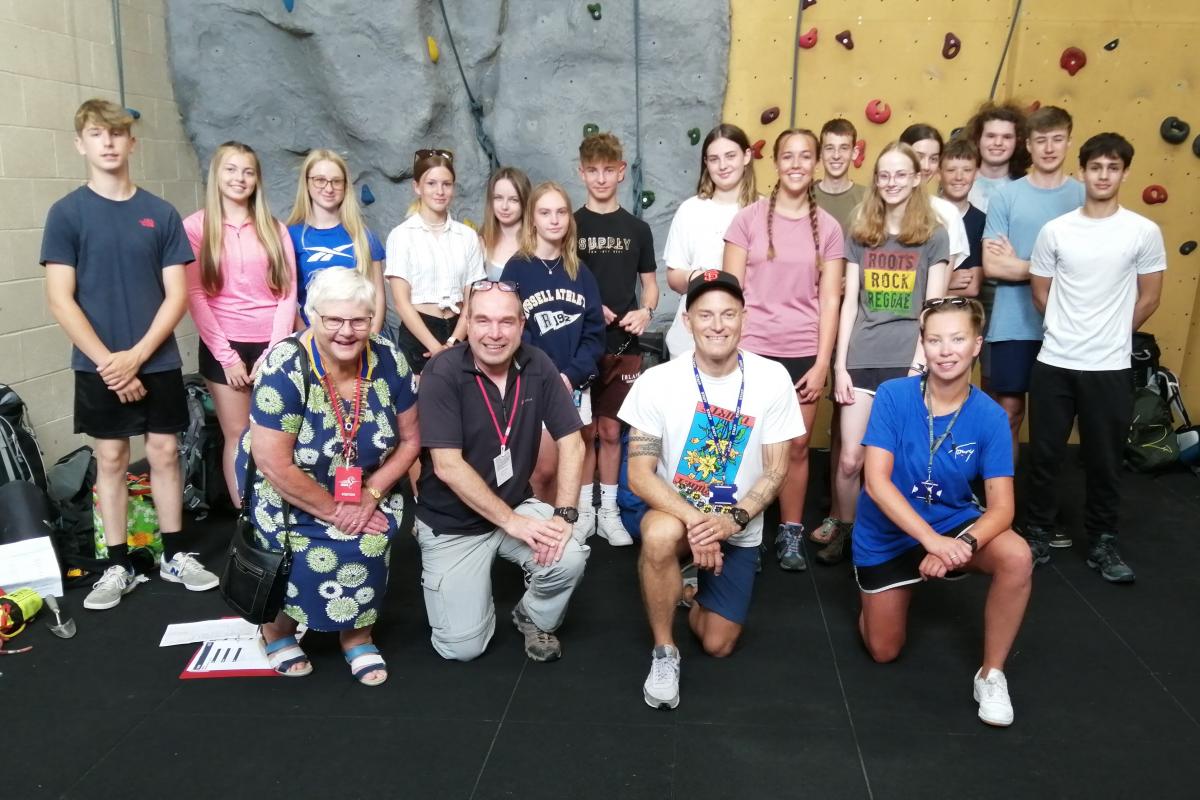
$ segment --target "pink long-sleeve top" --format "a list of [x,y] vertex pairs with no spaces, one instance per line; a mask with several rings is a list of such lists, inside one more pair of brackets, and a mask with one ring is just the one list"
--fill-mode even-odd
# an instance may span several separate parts
[[182,221],[196,259],[186,266],[189,310],[202,340],[222,366],[233,366],[241,359],[228,342],[268,342],[272,345],[291,334],[294,328],[296,313],[296,268],[293,248],[286,228],[279,223],[279,231],[289,275],[286,292],[283,297],[275,297],[268,283],[269,265],[266,251],[259,239],[252,220],[236,225],[225,221],[220,261],[220,269],[223,280],[221,292],[209,295],[202,285],[199,257],[204,227],[204,210],[199,210]]

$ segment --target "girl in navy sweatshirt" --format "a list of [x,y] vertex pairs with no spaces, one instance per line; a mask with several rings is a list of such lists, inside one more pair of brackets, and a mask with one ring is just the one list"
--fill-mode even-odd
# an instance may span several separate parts
[[[578,258],[576,227],[570,200],[564,188],[554,182],[543,182],[532,190],[523,222],[519,250],[504,267],[501,279],[517,282],[526,317],[524,341],[543,350],[557,366],[567,391],[571,392],[584,425],[591,422],[590,384],[597,372],[597,364],[604,351],[605,324],[598,285],[593,275]],[[553,505],[555,499],[556,449],[547,431],[543,430],[541,448],[531,484],[537,497]]]

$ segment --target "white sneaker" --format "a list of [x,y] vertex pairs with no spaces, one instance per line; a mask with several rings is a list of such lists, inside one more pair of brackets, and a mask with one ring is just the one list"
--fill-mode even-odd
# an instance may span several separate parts
[[577,521],[573,527],[573,537],[581,544],[585,543],[587,539],[596,534],[596,523],[597,517],[595,507],[581,507],[578,509],[579,515]]
[[195,557],[195,553],[176,553],[172,560],[163,559],[160,566],[160,577],[165,581],[183,584],[190,591],[206,591],[217,587],[219,583],[219,577],[207,570]]
[[597,534],[607,540],[609,544],[616,547],[633,545],[634,540],[624,527],[621,519],[619,509],[615,508],[601,508],[597,516]]
[[93,610],[105,610],[113,608],[120,603],[124,595],[132,591],[137,585],[136,576],[120,565],[113,565],[105,570],[83,602],[84,609]]
[[975,676],[973,694],[975,701],[979,703],[978,717],[986,724],[1002,727],[1009,726],[1013,722],[1014,714],[1004,673],[999,670],[991,669],[986,678],[982,678],[978,670]]
[[670,645],[662,645],[654,647],[651,670],[643,686],[644,701],[651,707],[658,709],[674,709],[680,704],[679,685],[681,659],[678,649]]

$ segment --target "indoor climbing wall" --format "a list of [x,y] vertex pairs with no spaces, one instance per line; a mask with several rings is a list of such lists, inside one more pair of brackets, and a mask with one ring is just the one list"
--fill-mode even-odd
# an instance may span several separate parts
[[[1075,119],[1071,165],[1076,164],[1077,146],[1094,133],[1111,130],[1127,135],[1136,149],[1133,170],[1122,192],[1123,205],[1156,221],[1163,229],[1169,259],[1161,308],[1146,327],[1159,338],[1165,364],[1179,373],[1193,408],[1200,408],[1200,252],[1190,252],[1200,234],[1200,73],[1197,63],[1200,34],[1200,3],[1165,0],[1059,0],[1055,3],[1011,0],[892,0],[872,4],[848,0],[732,0],[730,63],[724,118],[743,126],[752,140],[764,140],[764,159],[757,162],[759,185],[766,192],[776,180],[769,160],[773,139],[794,119],[795,125],[816,130],[829,118],[842,115],[855,123],[866,146],[866,160],[852,174],[857,183],[868,181],[875,154],[912,122],[931,123],[947,134],[963,124],[996,83],[995,97],[1065,107]],[[779,106],[779,118],[764,125],[764,110]],[[1019,8],[1006,57],[1001,61],[1014,13]]]

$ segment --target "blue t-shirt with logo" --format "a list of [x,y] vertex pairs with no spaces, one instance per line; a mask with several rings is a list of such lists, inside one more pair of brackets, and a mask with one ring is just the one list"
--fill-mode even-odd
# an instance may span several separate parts
[[[999,187],[990,195],[983,238],[1007,237],[1019,259],[1029,261],[1039,233],[1047,222],[1083,206],[1085,196],[1083,184],[1071,177],[1058,187],[1049,190],[1036,187],[1025,177]],[[1040,341],[1043,337],[1043,318],[1033,305],[1029,281],[1013,282],[999,281],[986,336],[987,341]]]
[[[877,392],[862,445],[886,449],[894,455],[892,482],[933,530],[943,534],[982,514],[974,499],[970,484],[976,478],[1012,477],[1013,469],[1011,437],[1006,414],[996,402],[973,386],[950,433],[935,453],[932,474],[934,502],[925,503],[929,448],[928,412],[921,391],[921,376],[884,381]],[[884,563],[919,544],[886,516],[864,490],[859,497],[852,544],[854,565],[866,567]],[[943,435],[954,413],[933,418],[934,443]]]
[[[297,299],[301,317],[307,322],[304,312],[307,286],[317,272],[330,267],[356,268],[357,262],[352,239],[342,224],[323,229],[310,226],[304,223],[297,223],[287,227],[296,255],[298,276]],[[371,261],[384,261],[386,248],[368,228],[366,232]]]
[[[75,299],[97,336],[112,353],[130,349],[146,334],[166,297],[162,269],[195,260],[178,212],[167,202],[139,187],[131,197],[122,201],[107,199],[84,185],[52,204],[44,228],[40,262],[62,264],[75,268]],[[171,333],[141,367],[140,372],[152,374],[182,367],[175,336]],[[97,367],[76,347],[72,347],[71,368],[76,371],[97,372]]]

